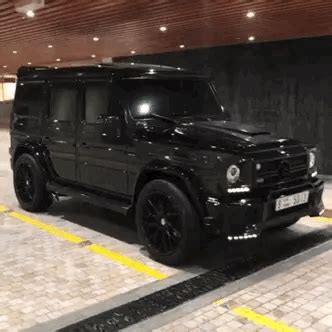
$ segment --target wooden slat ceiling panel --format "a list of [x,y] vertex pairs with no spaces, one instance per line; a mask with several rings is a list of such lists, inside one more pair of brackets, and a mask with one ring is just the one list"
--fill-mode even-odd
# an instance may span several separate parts
[[[180,50],[179,45],[184,43],[187,49],[201,47],[246,43],[250,35],[256,36],[256,42],[326,35],[332,34],[332,0],[247,0],[96,0],[92,1],[88,0],[45,0],[45,7],[37,11],[35,18],[27,18],[16,12],[14,1],[0,0],[0,73],[14,73],[20,65],[30,62],[34,64],[54,64],[57,57],[66,63],[74,61],[99,61],[105,57],[129,56],[132,49],[138,54],[146,54]],[[253,19],[246,18],[246,12],[253,10],[257,14]],[[167,32],[163,33],[158,30],[161,25],[167,26]],[[100,39],[97,43],[91,39],[97,35]],[[92,60],[90,54],[96,54],[97,58]],[[53,48],[49,49],[47,44],[53,44]],[[13,49],[19,53],[13,54]]]

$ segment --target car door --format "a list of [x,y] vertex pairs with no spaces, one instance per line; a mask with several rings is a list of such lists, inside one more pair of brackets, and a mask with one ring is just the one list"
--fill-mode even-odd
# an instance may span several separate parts
[[124,131],[124,112],[117,100],[115,86],[109,81],[88,80],[83,83],[84,99],[81,123],[78,138],[78,173],[80,183],[91,188],[106,190],[113,193],[120,194],[127,194],[127,168],[126,139]]
[[49,87],[49,109],[45,121],[45,126],[43,130],[43,143],[47,148],[49,152],[54,170],[60,180],[69,181],[77,181],[76,162],[76,122],[79,97],[79,90],[77,81],[73,80],[59,80],[50,82]]

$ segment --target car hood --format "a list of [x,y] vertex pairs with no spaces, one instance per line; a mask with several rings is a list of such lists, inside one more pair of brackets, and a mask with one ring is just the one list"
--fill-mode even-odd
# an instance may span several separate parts
[[270,149],[301,144],[293,139],[281,139],[275,136],[270,132],[255,126],[248,124],[230,121],[190,121],[179,123],[174,129],[175,133],[181,136],[195,140],[198,145],[202,147],[211,147],[230,150],[246,150],[253,151],[264,148]]

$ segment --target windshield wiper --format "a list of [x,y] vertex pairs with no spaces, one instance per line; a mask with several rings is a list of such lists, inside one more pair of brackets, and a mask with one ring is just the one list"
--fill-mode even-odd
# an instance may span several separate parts
[[175,120],[171,118],[167,117],[154,113],[150,113],[149,115],[154,118],[159,119],[173,124],[177,124],[179,123]]

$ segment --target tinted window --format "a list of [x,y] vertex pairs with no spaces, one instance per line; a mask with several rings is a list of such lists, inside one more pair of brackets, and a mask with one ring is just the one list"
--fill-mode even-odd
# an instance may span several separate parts
[[123,80],[120,85],[127,95],[127,99],[130,100],[130,106],[132,115],[136,118],[148,118],[150,113],[154,113],[168,117],[200,116],[207,115],[218,117],[223,117],[225,116],[212,91],[209,85],[206,81],[189,79],[145,80]]
[[17,90],[15,100],[15,113],[22,115],[28,115],[38,117],[46,110],[47,103],[46,102],[46,88],[45,84],[41,83],[18,83]]
[[78,92],[76,88],[72,87],[51,87],[50,106],[50,114],[49,118],[52,120],[65,121],[73,121],[75,117],[75,113],[77,108],[77,96]]
[[94,85],[88,86],[87,85],[85,93],[85,119],[87,123],[95,123],[99,116],[104,116],[109,114],[110,100],[110,87],[107,85],[98,84]]

